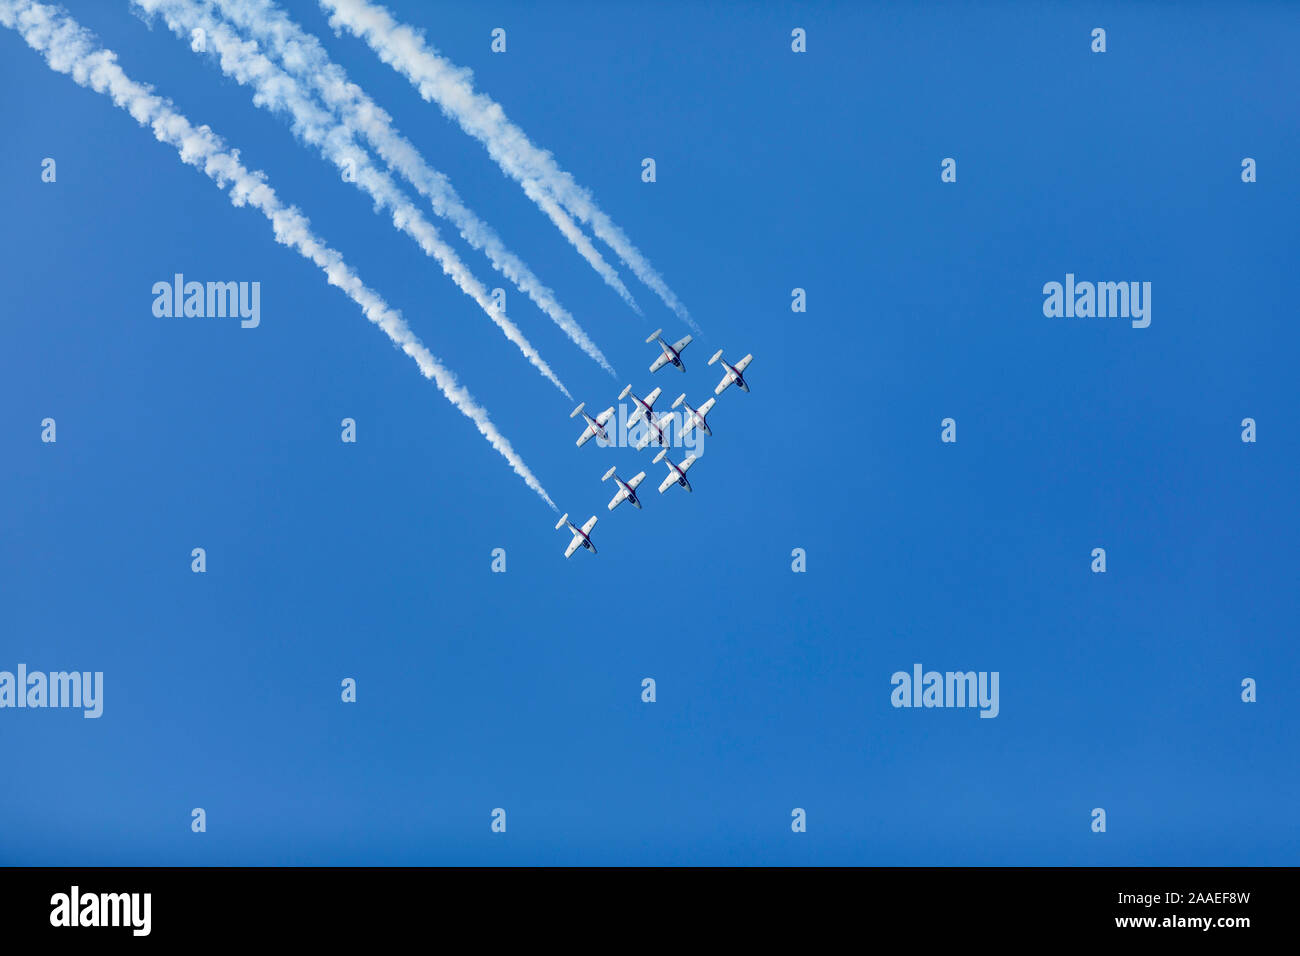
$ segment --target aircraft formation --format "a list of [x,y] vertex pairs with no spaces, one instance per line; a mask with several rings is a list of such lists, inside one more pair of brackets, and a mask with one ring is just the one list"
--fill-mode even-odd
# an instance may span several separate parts
[[[635,408],[626,423],[631,427],[642,421],[646,423],[646,433],[635,447],[642,449],[652,442],[662,447],[652,462],[667,465],[667,474],[657,489],[662,494],[675,484],[692,491],[687,473],[698,459],[693,453],[679,464],[668,457],[668,428],[674,417],[669,411],[655,418],[654,407],[663,390],[658,386],[643,398],[636,395],[629,384],[619,395],[620,402],[630,397]],[[752,354],[747,354],[733,365],[723,360],[721,348],[708,361],[708,365],[720,364],[725,371],[714,391],[714,395],[696,409],[688,403],[684,392],[672,402],[671,409],[684,408],[685,414],[679,437],[684,437],[696,428],[712,437],[707,417],[721,395],[733,384],[745,392],[751,390],[743,374],[752,360]],[[647,475],[643,470],[625,481],[612,466],[601,478],[602,482],[612,479],[618,489],[606,507],[611,512],[625,500],[640,511],[643,502],[636,491]],[[686,369],[681,354],[692,341],[690,334],[670,345],[662,337],[660,328],[645,340],[647,344],[658,343],[662,352],[649,367],[651,374],[669,364],[684,373]],[[593,437],[609,442],[606,426],[615,417],[615,407],[608,407],[593,418],[585,412],[585,403],[580,403],[570,415],[570,419],[582,416],[587,424],[575,443],[579,448]],[[557,531],[566,526],[573,537],[565,552],[566,559],[581,547],[597,554],[590,535],[599,519],[595,514],[579,528],[569,521],[566,512],[555,525]]]

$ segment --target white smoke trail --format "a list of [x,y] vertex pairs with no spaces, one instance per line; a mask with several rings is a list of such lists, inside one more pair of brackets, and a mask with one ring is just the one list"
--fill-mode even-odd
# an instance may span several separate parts
[[546,151],[536,148],[493,99],[474,90],[471,71],[455,66],[426,43],[421,33],[396,22],[387,9],[363,0],[318,0],[334,29],[345,28],[369,44],[380,59],[408,78],[426,101],[436,102],[445,114],[485,145],[492,157],[506,173],[522,183],[535,182],[578,219],[592,226],[593,232],[616,252],[622,261],[680,317],[698,331],[687,310],[646,258],[600,209],[589,192],[576,183]]
[[471,297],[517,348],[551,382],[571,399],[569,391],[516,325],[492,301],[489,292],[387,174],[373,164],[367,152],[355,143],[349,131],[305,94],[296,82],[263,55],[255,42],[243,40],[191,0],[132,0],[132,4],[146,14],[160,13],[171,30],[188,42],[196,28],[204,32],[204,44],[212,46],[224,74],[255,90],[254,103],[269,110],[288,112],[295,135],[316,149],[374,199],[377,207],[389,209],[394,226],[415,240],[425,254],[436,260],[457,286]]
[[338,253],[311,232],[309,222],[296,207],[283,205],[260,171],[250,172],[239,161],[237,151],[231,149],[207,126],[194,127],[168,100],[153,93],[152,88],[131,80],[117,64],[115,54],[98,46],[94,36],[61,10],[30,0],[0,0],[0,25],[16,30],[30,47],[42,55],[52,70],[69,75],[79,85],[107,95],[141,125],[151,127],[156,139],[178,149],[182,161],[199,169],[228,194],[234,206],[253,205],[271,222],[277,242],[291,247],[324,271],[330,284],[342,289],[395,344],[416,362],[425,377],[433,380],[448,400],[467,416],[514,470],[553,510],[558,510],[545,490],[476,400],[419,340],[398,313],[359,279]]
[[330,57],[319,41],[296,24],[282,9],[269,0],[213,0],[223,16],[259,43],[284,69],[310,88],[352,133],[361,135],[393,171],[401,175],[430,203],[436,214],[450,220],[469,245],[484,252],[494,266],[520,289],[586,353],[612,375],[617,374],[598,347],[554,295],[517,256],[509,251],[493,229],[467,208],[446,176],[428,165],[415,146],[395,129],[391,118]]

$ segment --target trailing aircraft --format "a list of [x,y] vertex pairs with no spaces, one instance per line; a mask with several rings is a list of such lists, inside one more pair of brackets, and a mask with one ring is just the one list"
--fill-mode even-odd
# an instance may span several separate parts
[[599,414],[594,420],[584,412],[585,403],[580,403],[569,416],[574,418],[582,414],[587,423],[587,427],[576,441],[576,445],[580,447],[593,437],[598,436],[603,440],[608,442],[609,438],[605,426],[614,416],[614,410],[612,406]]
[[638,450],[645,448],[652,440],[662,447],[668,447],[668,429],[673,419],[671,412],[667,412],[657,420],[647,418],[646,427],[646,432],[638,442],[636,446]]
[[623,481],[616,473],[615,468],[611,467],[600,480],[604,481],[613,477],[619,489],[608,505],[608,510],[613,511],[617,505],[626,500],[639,510],[643,507],[636,493],[636,489],[646,476],[645,472],[641,471],[629,481]]
[[673,410],[682,405],[686,411],[679,438],[684,438],[692,429],[697,427],[707,435],[712,436],[712,432],[706,421],[706,416],[716,403],[716,398],[710,398],[698,409],[693,408],[690,404],[685,401],[685,392],[672,403]]
[[[733,366],[729,364],[724,360],[720,362],[726,371],[720,383],[715,389],[715,395],[721,395],[732,383],[736,384],[745,392],[751,391],[742,374],[752,360],[752,354],[748,354]],[[707,363],[711,366],[720,360],[722,353],[720,348]]]
[[654,460],[655,464],[665,460],[669,470],[667,477],[659,484],[659,493],[663,493],[675,483],[682,486],[689,492],[693,490],[685,474],[697,460],[696,455],[692,454],[679,466],[670,459],[666,458],[667,449],[660,451]]
[[594,515],[579,529],[568,521],[568,513],[565,513],[555,526],[557,530],[567,524],[569,529],[573,534],[573,539],[566,549],[564,557],[569,558],[580,546],[589,550],[595,555],[596,549],[589,536],[591,531],[599,519]]
[[647,395],[645,399],[641,399],[631,392],[631,386],[627,385],[618,397],[620,401],[626,398],[630,395],[635,406],[634,410],[628,418],[627,424],[629,428],[634,425],[643,417],[649,422],[652,418],[653,412],[653,405],[661,393],[662,389],[657,387]]

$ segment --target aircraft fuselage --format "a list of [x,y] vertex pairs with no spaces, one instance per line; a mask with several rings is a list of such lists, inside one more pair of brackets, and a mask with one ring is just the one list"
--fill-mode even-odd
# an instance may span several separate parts
[[748,385],[745,381],[741,372],[737,371],[735,367],[728,364],[724,360],[720,362],[726,369],[731,377],[731,381],[743,390],[747,392],[749,391]]
[[704,416],[688,404],[684,403],[684,406],[689,414],[692,427],[698,427],[707,435],[711,436],[711,432]]
[[620,488],[625,494],[625,500],[640,509],[641,505],[634,490],[625,482],[615,474],[615,478]]
[[679,353],[661,339],[660,342],[663,353],[672,365],[684,371],[684,368],[679,356]]
[[575,536],[581,539],[581,546],[595,553],[597,552],[588,535],[571,523],[567,523],[569,528]]

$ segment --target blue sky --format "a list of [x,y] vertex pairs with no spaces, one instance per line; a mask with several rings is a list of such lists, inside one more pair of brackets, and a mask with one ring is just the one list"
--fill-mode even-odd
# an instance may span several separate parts
[[[598,553],[565,559],[555,517],[436,389],[319,272],[107,99],[50,70],[12,31],[0,31],[6,315],[0,359],[0,669],[104,671],[105,713],[0,710],[0,862],[22,864],[1294,864],[1297,852],[1297,538],[1294,290],[1299,12],[1284,5],[866,5],[390,3],[399,19],[417,26],[587,189],[657,267],[703,328],[679,372],[648,373],[647,333],[684,334],[683,324],[623,268],[646,315],[635,317],[489,157],[356,38],[335,36],[315,3],[286,4],[574,314],[620,371],[612,380],[458,238],[459,253],[489,286],[506,285],[510,314],[581,401],[603,409],[626,384],[702,401],[717,380],[708,355],[754,353],[750,392],[721,396],[691,493],[653,491],[664,472],[648,451],[578,447],[569,404],[385,216],[208,60],[122,4],[68,3],[132,75],[223,136],[392,304],[481,401],[562,509],[580,520],[596,512]],[[179,271],[196,280],[260,280],[262,325],[153,317],[151,286]],[[1065,277],[1152,282],[1152,323],[1043,317],[1041,286]],[[1000,713],[890,707],[891,673],[925,668],[1000,672]],[[647,472],[645,510],[606,512],[608,465]],[[940,443],[940,420],[957,419],[958,443]],[[807,29],[808,53],[790,52],[791,28]],[[343,417],[359,423],[355,446],[338,440]],[[342,678],[358,680],[358,703],[339,701]],[[206,548],[208,572],[190,573],[191,548]],[[942,158],[957,158],[958,182],[940,183]],[[492,28],[507,29],[507,53],[489,52]],[[1107,549],[1107,573],[1089,572],[1092,548]],[[57,159],[57,183],[40,182],[41,158]],[[790,312],[792,288],[807,289],[808,313]],[[1242,678],[1258,680],[1258,703],[1240,701]],[[494,807],[507,809],[507,834],[489,832]],[[208,832],[190,832],[191,808],[207,810]],[[1240,182],[1244,156],[1257,159],[1258,183]],[[44,417],[57,419],[57,444],[40,443]],[[1090,832],[1092,808],[1107,809],[1107,833]],[[1107,29],[1107,53],[1088,50],[1095,26]],[[1245,416],[1258,421],[1258,443],[1239,440]],[[793,807],[807,810],[807,833],[790,832]],[[657,702],[640,701],[641,678],[657,680]],[[507,549],[507,573],[489,571],[495,547]],[[640,181],[644,156],[656,158],[657,183]],[[807,573],[791,573],[794,547],[807,549]]]

